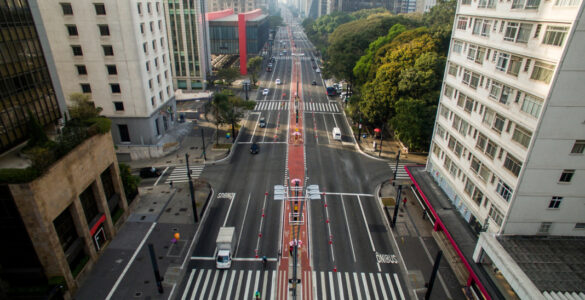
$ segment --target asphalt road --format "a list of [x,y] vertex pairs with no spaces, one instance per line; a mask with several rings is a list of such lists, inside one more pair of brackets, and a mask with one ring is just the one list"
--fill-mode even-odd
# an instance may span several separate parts
[[[208,298],[250,299],[255,291],[261,291],[264,299],[273,299],[277,277],[276,268],[281,244],[283,203],[272,199],[274,186],[285,184],[287,177],[286,169],[288,128],[296,120],[289,120],[289,99],[292,65],[290,42],[279,43],[287,38],[286,28],[279,28],[272,52],[276,59],[272,72],[264,72],[260,79],[262,83],[258,90],[256,107],[248,116],[230,160],[198,169],[197,175],[209,181],[214,189],[209,218],[202,228],[200,239],[193,252],[188,274],[178,288],[180,299]],[[297,47],[305,55],[300,57],[303,98],[305,159],[306,165],[306,185],[315,184],[323,194],[320,200],[308,200],[306,213],[309,226],[309,249],[313,270],[313,284],[313,297],[319,299],[372,298],[379,299],[405,299],[409,297],[390,234],[384,225],[382,212],[375,198],[375,187],[393,174],[387,163],[357,153],[354,141],[338,100],[325,95],[325,83],[313,68],[312,48],[298,25],[292,29]],[[216,270],[213,259],[216,250],[215,239],[221,226],[235,226],[238,240],[234,262],[230,270]],[[176,168],[168,169],[162,180],[167,181],[187,170]],[[335,127],[341,128],[342,141],[334,140],[330,131]],[[250,154],[248,150],[253,142],[260,146],[260,154]],[[265,270],[257,257],[269,257],[268,265]],[[261,117],[266,118],[267,126],[261,129],[257,123]],[[261,92],[265,87],[271,91],[264,97]],[[276,79],[281,79],[282,85],[275,84]],[[286,48],[287,55],[279,55]]]

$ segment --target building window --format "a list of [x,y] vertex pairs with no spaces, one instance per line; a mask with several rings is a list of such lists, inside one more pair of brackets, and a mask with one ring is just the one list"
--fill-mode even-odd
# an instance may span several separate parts
[[585,149],[585,140],[576,140],[572,148],[571,153],[574,154],[583,154]]
[[111,92],[115,94],[117,94],[121,93],[121,89],[119,84],[117,83],[112,83],[111,85],[110,83]]
[[76,67],[78,75],[87,75],[87,70],[85,65],[76,65]]
[[518,76],[522,63],[523,58],[516,56],[512,56],[510,62],[507,72],[509,74],[514,76]]
[[566,183],[571,182],[573,176],[575,172],[575,170],[565,169],[562,173],[560,177],[559,182],[561,182]]
[[511,139],[517,142],[526,148],[527,148],[530,142],[532,133],[526,129],[523,128],[517,125],[514,130],[514,132]]
[[160,19],[158,22],[158,27],[159,31],[162,31],[162,22]]
[[538,118],[540,112],[542,107],[542,100],[529,94],[526,94],[522,105],[521,110],[531,115],[536,118]]
[[144,28],[145,24],[144,23],[140,23],[140,30],[141,34],[144,34]]
[[509,202],[510,199],[513,192],[509,185],[508,185],[503,181],[500,178],[496,187],[496,191],[502,198],[508,202]]
[[458,18],[457,29],[463,30],[466,30],[467,28],[468,18],[466,17],[460,17]]
[[124,124],[118,124],[118,126],[120,137],[121,142],[130,142],[130,138],[129,133],[128,126]]
[[74,56],[83,56],[83,54],[82,47],[79,45],[73,45],[71,46],[72,50]]
[[460,41],[453,41],[452,51],[456,53],[461,53],[463,48],[463,43]]
[[150,32],[153,33],[154,31],[154,23],[152,20],[149,24]]
[[146,68],[146,71],[149,72],[150,70],[150,63],[148,60],[145,64]]
[[158,2],[156,2],[156,12],[159,13],[160,11],[160,3]]
[[492,125],[492,129],[499,133],[501,133],[504,127],[506,120],[504,117],[498,114],[496,114],[495,117],[494,122]]
[[464,72],[462,80],[463,83],[474,89],[476,89],[479,83],[479,74],[470,71],[466,69]]
[[110,45],[102,45],[103,50],[104,54],[104,56],[113,56],[114,54],[113,47]]
[[507,69],[510,56],[510,55],[506,53],[500,52],[498,56],[497,64],[496,65],[496,69],[500,71],[504,71],[504,73]]
[[480,0],[478,6],[478,8],[495,8],[496,6],[496,1],[494,0]]
[[547,26],[547,27],[542,43],[548,45],[558,46],[562,46],[563,44],[568,31],[568,27],[564,26]]
[[109,26],[106,24],[99,24],[98,27],[99,27],[100,35],[103,36],[110,36]]
[[500,227],[503,221],[503,217],[500,211],[493,205],[492,204],[489,211],[489,215],[492,220],[497,224],[498,224]]
[[552,222],[542,222],[538,230],[538,234],[547,234],[549,233],[552,226]]
[[85,252],[82,240],[77,233],[75,223],[71,214],[72,207],[70,206],[63,211],[53,222],[54,227],[59,239],[62,248],[67,260],[70,270],[73,270],[79,267],[83,266],[85,258],[89,256]]
[[114,103],[115,110],[118,111],[124,111],[124,106],[123,102],[119,101],[112,102]]
[[585,223],[576,223],[574,229],[585,229]]
[[90,228],[95,223],[94,221],[100,214],[95,197],[92,184],[87,189],[78,196],[82,205],[87,222]]
[[140,3],[137,3],[137,11],[139,15],[142,15],[142,3],[138,2]]
[[512,4],[512,9],[537,9],[540,3],[540,0],[514,0]]
[[155,104],[155,97],[151,97],[151,104],[154,108]]
[[156,44],[156,40],[153,40],[152,43],[152,47],[153,51],[156,51],[157,49]]
[[63,15],[73,15],[73,11],[72,8],[71,3],[60,3],[62,9]]
[[106,15],[106,11],[105,6],[103,3],[94,3],[94,4],[96,15]]
[[109,76],[110,75],[117,75],[117,69],[116,65],[106,65],[107,71]]
[[553,196],[550,201],[548,207],[548,208],[553,209],[557,209],[559,208],[561,203],[563,199],[563,197],[555,196]]
[[160,130],[158,122],[157,118],[156,120],[155,118],[154,123],[156,131],[156,135],[159,136],[160,134]]
[[555,66],[553,64],[549,64],[538,61],[535,61],[535,62],[532,73],[530,78],[535,80],[542,81],[548,84],[551,81],[553,74]]
[[91,87],[89,83],[83,83],[81,84],[80,84],[82,92],[83,93],[91,93]]
[[152,79],[149,79],[148,83],[149,87],[149,89],[153,90],[151,89],[153,89],[152,83]]
[[580,2],[580,0],[556,0],[555,2],[555,6],[577,6]]
[[144,43],[143,44],[143,50],[144,54],[148,54],[148,46],[146,42]]
[[503,166],[513,174],[517,177],[518,176],[522,166],[522,163],[517,159],[508,153],[506,156]]
[[457,74],[457,70],[458,68],[456,64],[450,63],[449,62],[448,74],[452,76],[456,76]]
[[149,1],[147,4],[147,12],[150,14],[152,12],[151,8],[151,4]]
[[468,54],[467,58],[479,64],[482,64],[485,56],[486,49],[482,47],[479,47],[475,45],[470,45],[468,50]]
[[68,33],[69,36],[78,36],[78,31],[76,25],[72,24],[71,24],[66,25],[66,26]]
[[454,92],[454,88],[449,85],[446,84],[444,87],[443,92],[446,98],[452,98]]

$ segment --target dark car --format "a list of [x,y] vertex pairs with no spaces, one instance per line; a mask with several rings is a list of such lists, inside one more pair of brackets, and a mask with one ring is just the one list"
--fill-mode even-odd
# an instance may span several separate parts
[[259,123],[259,127],[261,128],[265,128],[266,126],[266,121],[264,117],[262,117],[261,119],[260,117]]
[[159,177],[161,175],[161,171],[153,167],[146,167],[140,169],[140,177],[145,178]]
[[312,84],[313,85],[317,85],[317,82],[316,81],[312,81],[311,85]]
[[250,147],[250,153],[253,154],[257,154],[259,153],[259,149],[260,149],[257,143],[253,143]]

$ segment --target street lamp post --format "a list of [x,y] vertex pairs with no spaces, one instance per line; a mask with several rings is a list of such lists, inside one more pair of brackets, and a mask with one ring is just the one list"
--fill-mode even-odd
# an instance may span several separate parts
[[193,181],[192,183],[191,171],[189,165],[189,157],[188,153],[185,153],[186,162],[189,185],[191,199],[192,209],[193,209],[194,221],[196,223],[198,223],[198,217],[195,199]]

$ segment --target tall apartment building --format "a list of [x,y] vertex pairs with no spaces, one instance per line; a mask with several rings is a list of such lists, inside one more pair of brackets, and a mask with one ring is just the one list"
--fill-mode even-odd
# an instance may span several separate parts
[[53,54],[60,85],[66,98],[73,93],[81,92],[90,95],[96,106],[103,107],[102,113],[113,121],[112,134],[117,145],[155,145],[167,131],[175,125],[175,104],[163,2],[159,0],[120,1],[114,0],[91,1],[87,0],[65,1],[57,0],[36,1],[39,19],[47,34],[50,52]]
[[520,0],[506,1],[484,0],[461,0],[458,5],[440,101],[427,168],[466,220],[478,231],[483,230],[500,235],[548,235],[585,236],[585,72],[585,23],[582,0]]
[[205,81],[208,74],[211,74],[209,42],[209,31],[207,25],[206,14],[206,2],[202,0],[179,1],[169,0],[164,2],[167,24],[166,22],[167,34],[169,37],[169,48],[173,78],[173,83],[176,88],[184,90],[196,90],[205,88]]

